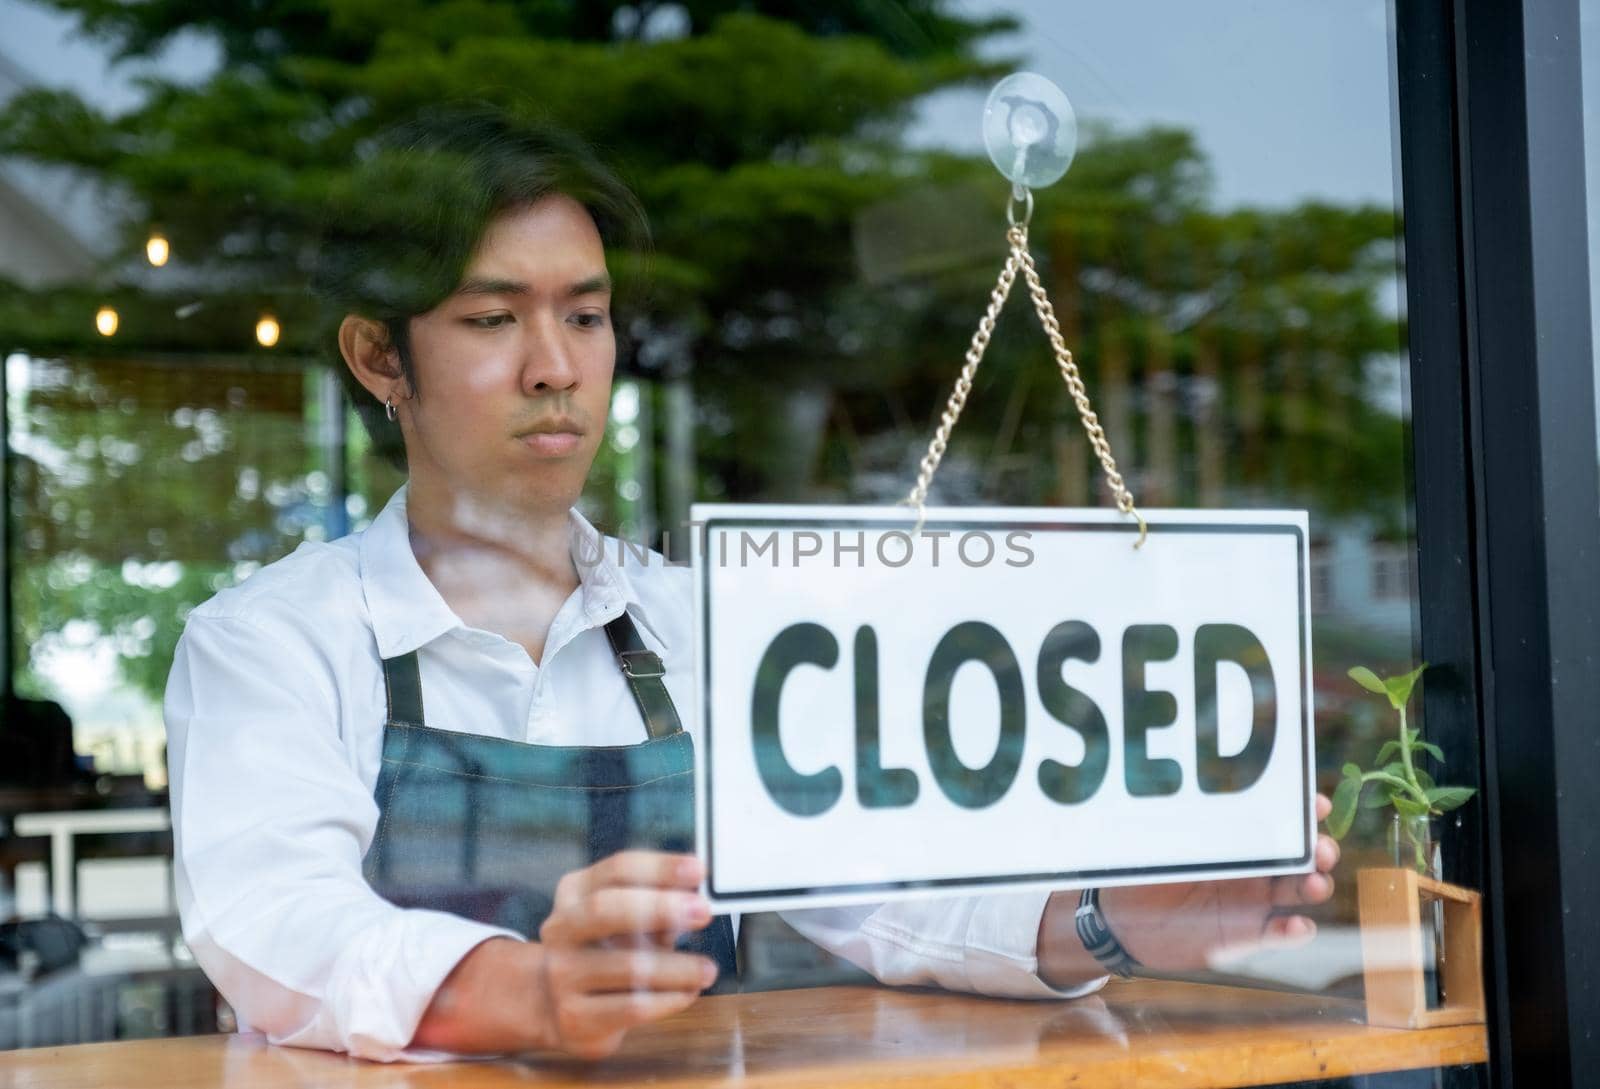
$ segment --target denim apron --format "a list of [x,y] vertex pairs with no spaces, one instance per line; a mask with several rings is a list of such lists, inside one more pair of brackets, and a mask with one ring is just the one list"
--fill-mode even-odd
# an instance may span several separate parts
[[[688,853],[695,849],[693,749],[663,681],[664,664],[645,646],[626,611],[604,628],[643,719],[649,739],[635,745],[598,747],[536,745],[426,726],[416,651],[383,661],[388,709],[375,799],[381,815],[364,864],[365,877],[378,893],[399,906],[439,910],[511,929],[533,940],[553,909],[554,888],[561,877],[629,847]],[[685,936],[677,948],[709,956],[720,966],[719,990],[737,986],[734,937],[728,916],[718,916],[704,930]]]

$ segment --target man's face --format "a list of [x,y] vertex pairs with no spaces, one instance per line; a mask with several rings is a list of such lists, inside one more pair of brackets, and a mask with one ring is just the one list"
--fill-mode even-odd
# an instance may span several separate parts
[[411,320],[410,335],[417,390],[402,415],[412,486],[495,507],[537,513],[567,509],[577,500],[605,430],[615,358],[615,344],[603,244],[588,212],[572,198],[556,195],[491,220],[457,290],[435,309]]

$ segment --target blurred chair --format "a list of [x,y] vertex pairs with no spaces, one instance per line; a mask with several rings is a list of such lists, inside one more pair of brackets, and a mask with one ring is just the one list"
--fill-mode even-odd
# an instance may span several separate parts
[[53,701],[26,699],[7,689],[0,704],[0,786],[44,788],[70,786],[87,782],[93,778],[92,773],[79,766],[73,743],[72,721],[63,708]]
[[[84,783],[89,776],[78,766],[70,718],[59,704],[52,701],[24,699],[7,686],[0,698],[0,788],[12,788],[17,792],[0,809],[30,809],[43,792]],[[18,866],[28,863],[41,863],[51,884],[60,879],[51,868],[50,842],[48,836],[19,836],[11,833],[8,811],[0,815],[0,892],[14,892]]]
[[[171,897],[172,844],[165,794],[147,789],[142,776],[98,775],[80,763],[73,746],[72,721],[58,703],[24,699],[9,691],[0,700],[0,877],[14,890],[17,866],[37,862],[45,868],[50,900],[62,916],[12,921],[9,957],[0,949],[0,1049],[217,1031],[218,997],[183,945]],[[154,915],[97,917],[105,910],[86,909],[78,895],[78,869],[83,860],[158,858],[164,861],[162,901]],[[88,934],[86,945],[56,941],[24,950],[23,935],[54,940],[59,935]]]

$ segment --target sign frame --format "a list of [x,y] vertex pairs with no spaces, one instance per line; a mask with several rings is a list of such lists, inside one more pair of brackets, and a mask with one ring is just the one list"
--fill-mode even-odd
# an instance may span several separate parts
[[1093,508],[929,507],[919,527],[913,511],[903,506],[696,503],[691,510],[698,730],[695,765],[697,854],[706,864],[705,892],[717,910],[778,910],[929,897],[1107,885],[1153,884],[1312,873],[1317,835],[1315,808],[1315,738],[1308,515],[1304,510],[1216,510],[1160,509],[1145,512],[1149,536],[1144,548],[1159,548],[1161,541],[1194,534],[1281,534],[1293,538],[1299,587],[1297,632],[1301,792],[1304,798],[1299,852],[1289,857],[1155,866],[1108,867],[964,877],[947,877],[733,890],[718,887],[714,835],[712,676],[710,596],[714,565],[710,562],[712,533],[728,528],[768,530],[799,529],[821,532],[890,530],[1109,533],[1125,538],[1131,550],[1140,528],[1117,511]]

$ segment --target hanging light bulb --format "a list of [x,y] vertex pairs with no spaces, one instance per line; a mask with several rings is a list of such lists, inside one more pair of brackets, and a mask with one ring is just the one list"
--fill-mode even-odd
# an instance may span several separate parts
[[257,322],[255,328],[256,339],[261,346],[267,348],[272,348],[278,343],[281,333],[281,328],[276,318],[269,313],[264,313]]
[[111,337],[117,332],[119,325],[119,316],[117,311],[109,306],[101,306],[95,316],[95,327],[100,334],[105,337]]
[[152,266],[159,268],[166,264],[170,256],[170,245],[167,239],[158,231],[153,231],[147,240],[146,247],[147,259]]

